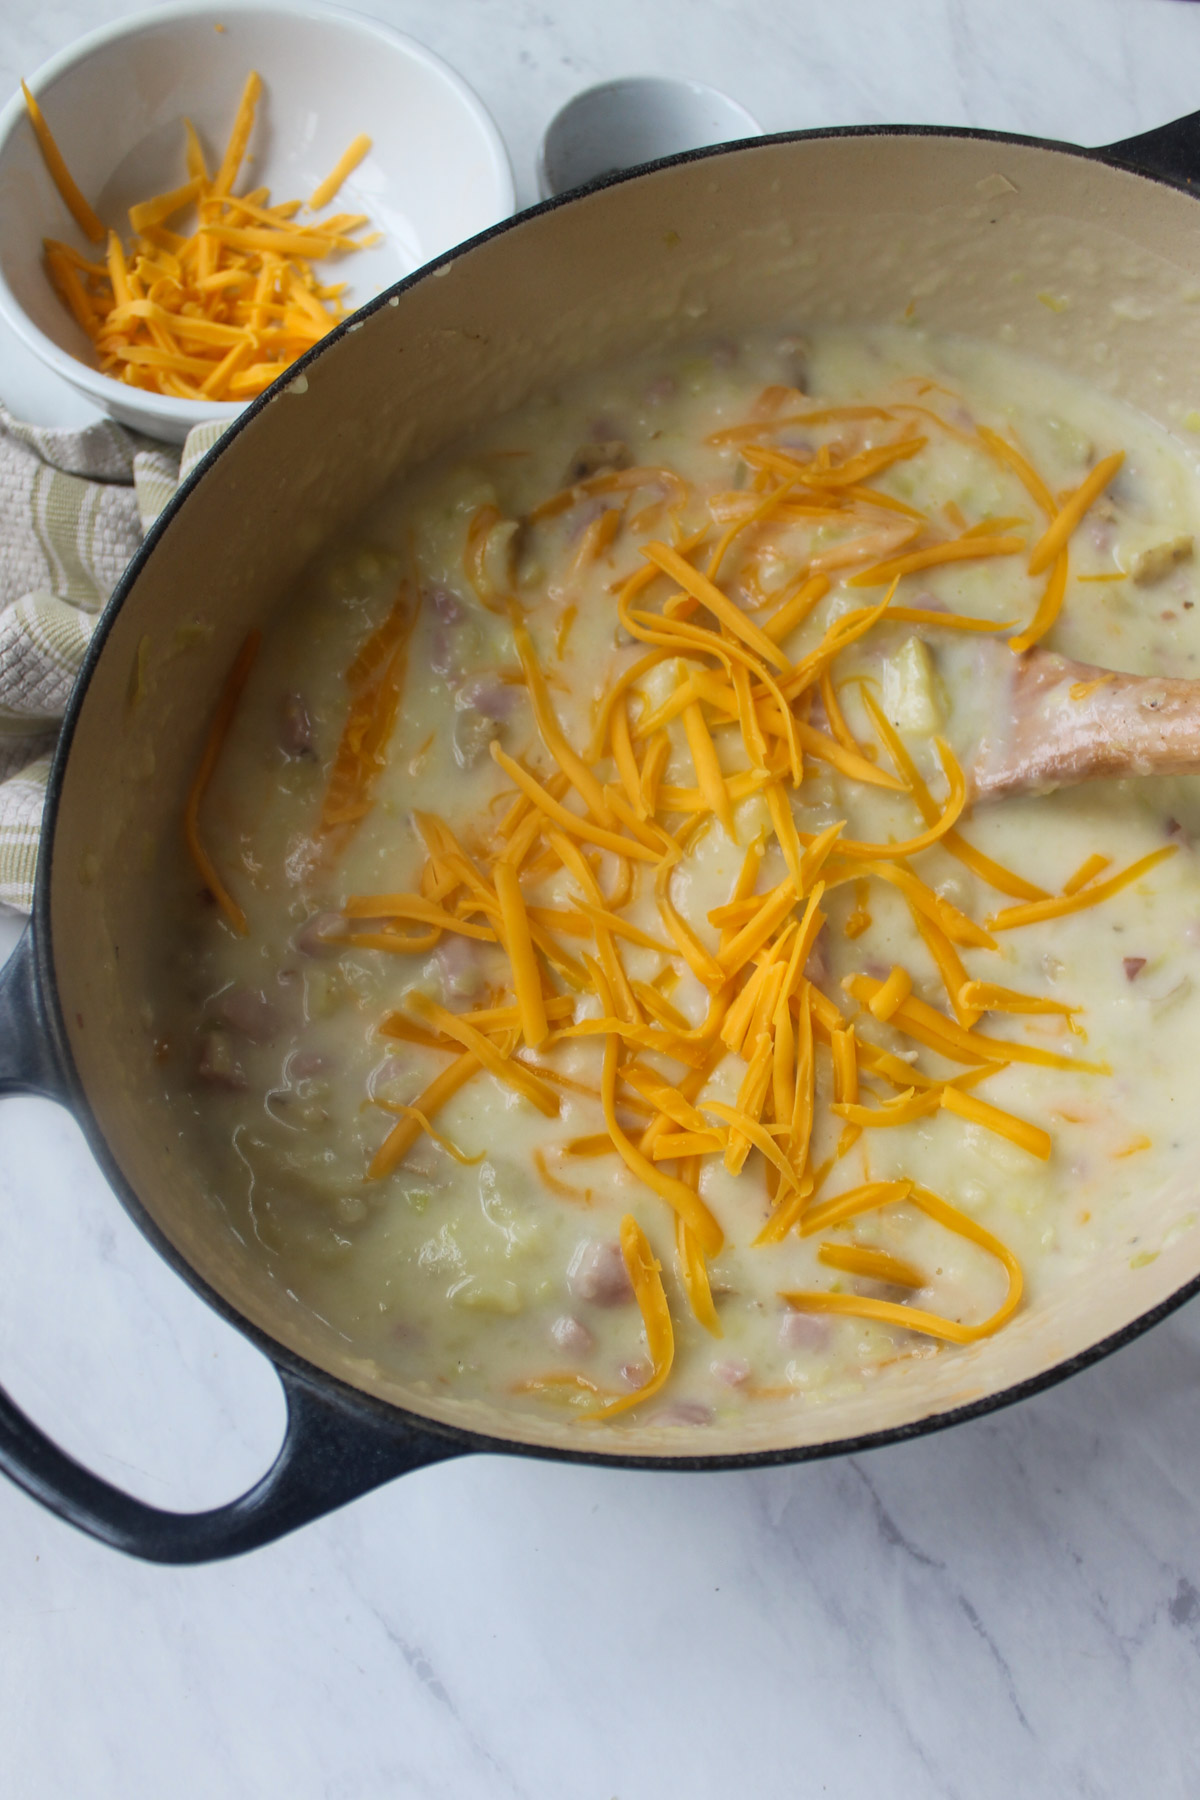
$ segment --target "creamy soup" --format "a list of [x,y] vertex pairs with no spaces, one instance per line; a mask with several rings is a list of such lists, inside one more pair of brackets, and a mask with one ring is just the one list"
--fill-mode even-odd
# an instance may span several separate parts
[[162,1064],[190,1148],[230,1221],[300,1303],[409,1390],[567,1412],[615,1431],[826,1402],[1003,1328],[1016,1311],[1074,1282],[1127,1229],[1129,1197],[1167,1190],[1196,1157],[1192,1109],[1200,908],[1189,830],[1200,818],[1189,780],[1112,781],[971,807],[972,774],[1010,733],[1017,657],[1035,643],[1106,668],[1187,675],[1200,649],[1191,548],[1200,491],[1184,448],[1110,400],[1006,352],[902,330],[711,343],[656,363],[593,373],[530,402],[385,496],[354,536],[324,557],[234,671],[192,793],[159,1020]]

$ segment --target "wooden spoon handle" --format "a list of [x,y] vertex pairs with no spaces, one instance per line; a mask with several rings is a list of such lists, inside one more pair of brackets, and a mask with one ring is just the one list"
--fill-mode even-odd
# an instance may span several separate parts
[[1129,675],[1081,664],[1036,649],[1018,662],[1014,671],[1011,729],[988,739],[973,772],[976,799],[993,799],[1022,792],[1043,791],[1097,777],[1200,772],[1200,681]]

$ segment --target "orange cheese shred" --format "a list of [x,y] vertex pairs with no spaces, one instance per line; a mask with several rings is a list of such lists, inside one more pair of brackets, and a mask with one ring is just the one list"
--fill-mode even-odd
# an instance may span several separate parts
[[372,789],[386,763],[386,753],[403,688],[409,643],[418,607],[411,603],[404,587],[384,623],[372,634],[346,671],[345,680],[352,699],[321,808],[317,834],[324,836],[337,833],[342,840],[351,835],[370,810]]
[[607,1418],[643,1403],[661,1388],[668,1378],[674,1360],[674,1330],[658,1263],[643,1232],[631,1214],[621,1219],[619,1234],[622,1255],[640,1312],[653,1369],[650,1379],[641,1387],[628,1394],[608,1401],[588,1417]]
[[1118,451],[1101,460],[1058,510],[1046,531],[1031,552],[1028,568],[1031,575],[1041,572],[1062,553],[1070,537],[1091,506],[1116,476],[1124,461],[1124,451]]
[[558,1117],[560,1109],[558,1100],[544,1082],[520,1063],[501,1053],[494,1043],[461,1017],[449,1011],[419,992],[408,995],[407,1004],[428,1022],[470,1051],[478,1063],[498,1080],[513,1089],[548,1117]]
[[831,1242],[822,1245],[818,1251],[818,1260],[828,1266],[859,1277],[895,1286],[919,1289],[926,1285],[927,1278],[912,1265],[883,1251],[855,1245],[842,1245]]
[[697,1192],[683,1182],[660,1171],[634,1146],[620,1126],[616,1116],[617,1036],[611,1033],[606,1036],[601,1086],[602,1102],[610,1137],[629,1170],[666,1201],[690,1225],[705,1255],[717,1255],[724,1241],[724,1235],[716,1220]]
[[519,873],[510,861],[498,861],[494,868],[494,879],[502,918],[505,946],[511,963],[523,1038],[531,1049],[538,1049],[548,1036],[549,1028],[540,975],[531,938],[529,917],[521,891]]
[[941,1092],[941,1106],[967,1121],[981,1126],[1008,1139],[1041,1160],[1048,1160],[1052,1153],[1052,1139],[1045,1130],[1000,1109],[958,1088],[947,1085]]
[[414,1104],[398,1103],[385,1103],[388,1110],[394,1111],[413,1119],[427,1135],[448,1153],[453,1160],[464,1166],[476,1166],[485,1160],[486,1150],[472,1156],[465,1153],[443,1135],[437,1131],[423,1111]]
[[[1016,1061],[1092,1074],[1110,1074],[1109,1066],[1057,1054],[1017,1040],[994,1039],[967,1030],[913,995],[900,1004],[890,1021],[898,1030],[953,1060],[968,1064]],[[882,984],[867,974],[846,977],[843,986],[858,1000],[866,1006]]]
[[701,706],[693,700],[683,710],[683,723],[698,783],[706,804],[719,820],[730,838],[736,843],[736,830],[730,797]]
[[1066,895],[1074,895],[1087,885],[1106,868],[1111,866],[1112,858],[1100,853],[1094,853],[1089,855],[1063,886],[1062,892]]
[[676,1247],[681,1280],[695,1316],[701,1325],[713,1336],[719,1338],[724,1335],[713,1299],[704,1254],[694,1234],[682,1218],[676,1215]]
[[791,665],[772,639],[742,613],[714,583],[667,545],[653,542],[642,547],[642,554],[712,612],[730,632],[769,665],[787,674]]
[[892,1099],[873,1107],[851,1103],[835,1102],[831,1110],[849,1123],[864,1129],[895,1127],[912,1123],[935,1112],[941,1103],[939,1091],[931,1090],[919,1094],[911,1088]]
[[468,1052],[459,1056],[426,1087],[380,1145],[368,1167],[367,1174],[370,1180],[381,1179],[394,1170],[415,1144],[423,1130],[428,1129],[427,1121],[480,1069],[480,1062],[474,1054]]
[[593,818],[599,824],[610,827],[616,822],[601,785],[588,766],[567,742],[554,714],[548,690],[528,630],[514,615],[511,620],[514,640],[525,677],[536,723],[546,749],[581,797]]
[[660,861],[658,854],[643,843],[591,824],[572,813],[551,795],[547,788],[500,748],[494,739],[489,748],[492,757],[534,804],[565,831],[588,842],[613,851],[618,855],[646,861]]
[[882,562],[850,578],[849,586],[879,586],[914,572],[956,561],[980,559],[1018,554],[1026,548],[1026,540],[1009,534],[993,537],[965,537],[912,552],[894,560]]
[[[828,1291],[786,1291],[781,1297],[797,1310],[839,1313],[873,1319],[960,1344],[970,1344],[995,1333],[1012,1317],[1021,1301],[1023,1282],[1019,1262],[1005,1246],[975,1221],[927,1189],[907,1182],[875,1184],[876,1188],[899,1187],[906,1191],[883,1198],[877,1194],[865,1199],[868,1189],[861,1189],[839,1216],[840,1220],[902,1198],[948,1229],[974,1242],[995,1257],[1006,1273],[1008,1284],[1006,1296],[994,1313],[978,1324],[969,1326],[909,1305]],[[806,1216],[802,1228],[806,1232],[820,1228],[816,1217],[839,1205],[837,1200],[815,1209]]]
[[1150,853],[1106,881],[1095,882],[1072,893],[1046,897],[1004,910],[988,919],[988,928],[994,931],[1003,931],[1061,916],[1098,904],[1134,882],[1175,854],[1179,846],[1171,844]]
[[361,163],[370,152],[372,145],[372,139],[365,134],[358,134],[343,153],[329,174],[316,186],[309,199],[308,204],[309,210],[318,211],[328,205],[349,176]]
[[[1035,900],[1046,898],[1045,891],[994,861],[964,839],[953,828],[942,835],[943,847],[997,890],[1016,898]],[[939,809],[902,742],[869,689],[864,686],[862,692],[864,704],[877,731],[927,823],[932,824],[938,817]]]
[[1043,638],[1056,622],[1064,601],[1069,570],[1067,549],[1063,547],[1054,559],[1053,568],[1033,619],[1027,628],[1009,640],[1009,648],[1015,654],[1021,654]]
[[868,1004],[869,1010],[880,1022],[886,1022],[912,991],[912,981],[906,970],[896,965]]
[[838,850],[848,857],[860,860],[881,859],[893,860],[914,855],[947,836],[966,806],[967,796],[965,778],[949,745],[940,737],[936,743],[948,784],[948,799],[927,830],[908,840],[891,844],[871,844],[840,838]]
[[998,460],[1007,465],[1017,476],[1026,490],[1049,519],[1053,519],[1058,509],[1050,490],[1019,450],[996,432],[986,427],[978,427],[978,434],[981,440]]
[[247,635],[226,679],[203,748],[200,761],[186,796],[183,821],[184,836],[189,855],[204,885],[238,934],[244,936],[249,932],[245,912],[230,894],[203,844],[199,829],[199,811],[261,642],[262,634],[256,628]]
[[38,103],[22,78],[21,87],[30,121],[47,168],[61,197],[79,228],[91,242],[98,244],[105,242],[106,233],[103,225],[73,179]]

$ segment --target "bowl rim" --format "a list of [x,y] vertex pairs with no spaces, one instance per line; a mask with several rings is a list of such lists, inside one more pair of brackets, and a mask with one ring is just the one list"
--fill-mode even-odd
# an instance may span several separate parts
[[716,140],[716,144],[696,146],[702,148],[765,136],[765,129],[755,115],[735,96],[710,83],[686,76],[645,72],[627,74],[605,79],[577,90],[558,108],[545,125],[538,142],[535,164],[539,197],[544,200],[561,197],[591,183],[596,177],[571,185],[557,186],[551,178],[556,142],[573,116],[578,112],[619,94],[669,89],[720,102],[729,114],[728,125],[742,127],[736,136]]
[[[274,13],[286,18],[333,23],[399,52],[445,82],[471,116],[488,150],[502,212],[494,224],[500,224],[513,215],[516,199],[512,166],[504,140],[484,101],[457,70],[423,43],[375,17],[321,0],[239,0],[237,13]],[[250,401],[193,401],[131,388],[63,350],[39,328],[15,297],[0,265],[0,316],[22,343],[51,372],[88,397],[112,419],[111,404],[116,398],[168,426],[185,427],[216,421],[228,425],[243,412]],[[194,21],[224,22],[232,10],[218,0],[169,0],[164,4],[113,20],[73,40],[23,78],[35,97],[101,49],[141,36],[149,28]],[[0,111],[0,166],[13,136],[28,115],[20,86]]]
[[[716,1452],[646,1453],[627,1441],[604,1448],[530,1442],[519,1437],[442,1420],[354,1385],[289,1346],[250,1318],[198,1271],[157,1222],[124,1172],[92,1106],[72,1054],[55,967],[53,907],[55,837],[72,745],[92,675],[118,615],[143,568],[190,494],[255,417],[287,389],[283,377],[245,407],[229,430],[199,459],[149,529],[100,614],[70,694],[52,757],[36,865],[33,905],[27,934],[30,975],[47,1051],[59,1073],[60,1085],[54,1097],[70,1111],[119,1203],[151,1246],[200,1298],[282,1372],[312,1386],[348,1419],[385,1435],[422,1434],[447,1446],[446,1454],[502,1454],[561,1463],[676,1473],[739,1471],[823,1461],[910,1442],[986,1417],[1050,1390],[1132,1343],[1200,1294],[1200,1270],[1163,1298],[1099,1339],[1016,1381],[893,1425],[861,1429],[815,1442]],[[421,281],[439,278],[459,258],[534,219],[582,203],[595,194],[674,167],[788,145],[829,143],[838,140],[935,138],[1016,146],[1099,165],[1106,175],[1125,175],[1175,189],[1200,204],[1200,192],[1190,179],[1136,164],[1126,141],[1094,147],[1021,133],[965,126],[874,124],[787,131],[695,149],[597,178],[586,186],[540,201],[491,226],[403,278],[308,350],[288,374],[303,373],[340,338]]]

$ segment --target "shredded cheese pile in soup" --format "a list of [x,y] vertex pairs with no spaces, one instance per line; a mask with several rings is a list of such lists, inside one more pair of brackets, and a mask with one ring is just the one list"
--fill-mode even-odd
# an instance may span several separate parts
[[237,659],[191,791],[162,1055],[188,1140],[237,1234],[261,1247],[281,1285],[359,1352],[418,1392],[561,1410],[610,1430],[731,1418],[748,1407],[819,1405],[1002,1329],[1019,1309],[1073,1282],[1127,1227],[1130,1196],[1166,1191],[1194,1154],[1186,1118],[1200,945],[1190,782],[1129,779],[970,807],[972,762],[1011,726],[1013,669],[1038,640],[1107,668],[1188,674],[1200,647],[1191,556],[1200,492],[1183,447],[1114,402],[1004,351],[886,331],[724,342],[576,380],[494,424],[391,494]]

